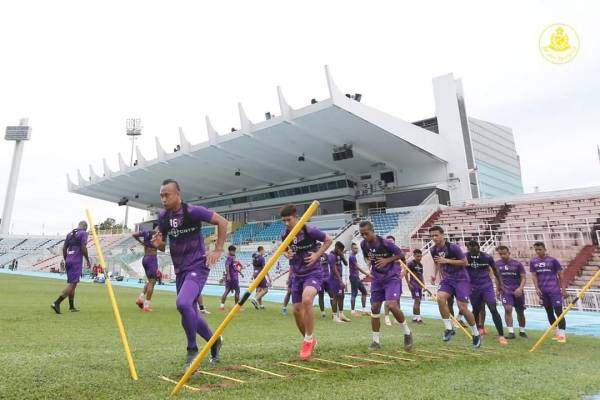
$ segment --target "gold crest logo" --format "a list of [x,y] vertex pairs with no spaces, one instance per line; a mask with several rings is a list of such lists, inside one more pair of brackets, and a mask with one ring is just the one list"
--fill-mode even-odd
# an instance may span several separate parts
[[565,24],[553,24],[544,29],[539,39],[539,46],[541,54],[547,61],[556,64],[564,64],[570,62],[578,53],[580,46],[579,36],[573,28]]

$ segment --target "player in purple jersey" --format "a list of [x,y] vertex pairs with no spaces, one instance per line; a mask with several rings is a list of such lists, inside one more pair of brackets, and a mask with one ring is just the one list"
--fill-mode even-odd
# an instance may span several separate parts
[[[388,302],[384,302],[384,322],[387,326],[391,326],[392,324],[389,314],[390,314],[390,310],[388,304]],[[385,239],[395,244],[395,237],[391,235],[387,235]],[[402,279],[402,269],[401,271],[400,269],[399,274],[400,282]],[[400,260],[405,263],[406,261],[403,254]],[[398,306],[399,304],[399,300],[401,295],[401,291],[398,299]],[[402,285],[400,289],[401,290],[402,290]]]
[[366,276],[372,276],[367,272],[366,272],[359,267],[356,255],[358,254],[359,248],[356,243],[352,243],[351,248],[351,254],[348,259],[349,267],[349,278],[351,286],[351,314],[358,317],[359,313],[355,311],[355,303],[359,290],[361,294],[362,314],[368,314],[366,307],[367,291],[359,276],[359,272]]
[[412,348],[413,342],[412,334],[399,305],[399,298],[401,290],[400,266],[398,262],[403,256],[402,251],[394,243],[375,234],[371,221],[362,221],[359,225],[360,234],[363,239],[360,246],[365,260],[370,267],[372,279],[371,288],[371,312],[372,342],[368,349],[373,350],[380,349],[380,316],[381,306],[384,301],[388,304],[390,311],[401,326],[404,333],[404,348],[408,350]]
[[437,298],[439,310],[444,324],[445,329],[442,341],[449,341],[454,334],[450,317],[450,313],[448,305],[448,300],[451,296],[455,297],[460,311],[465,318],[472,331],[473,347],[478,349],[481,345],[481,338],[473,315],[468,308],[469,297],[471,292],[471,287],[468,273],[465,269],[467,261],[460,247],[447,241],[445,238],[443,229],[439,226],[432,226],[429,230],[430,235],[434,243],[430,250],[430,252],[436,265],[436,273],[433,280],[435,283],[435,277],[438,271],[441,271],[442,277],[437,293]]
[[142,292],[136,300],[136,304],[145,312],[152,312],[151,300],[156,282],[158,267],[157,250],[152,244],[152,236],[156,233],[157,223],[154,223],[151,231],[147,230],[143,230],[132,234],[132,237],[144,247],[144,256],[142,260],[142,265],[145,271],[148,280],[144,287]]
[[[563,298],[566,297],[565,282],[563,276],[562,267],[557,259],[547,255],[544,242],[537,242],[533,245],[537,255],[530,260],[530,270],[533,282],[537,293],[547,314],[549,323],[553,324],[558,316],[563,312]],[[561,343],[566,343],[566,322],[564,318],[558,324],[558,328],[555,332],[553,339]]]
[[[305,225],[291,243],[286,254],[290,263],[292,291],[292,300],[294,311],[294,315],[298,329],[304,337],[300,352],[300,359],[305,360],[310,358],[317,343],[314,333],[313,301],[322,286],[322,270],[320,266],[320,258],[331,245],[332,241],[331,237],[317,228]],[[285,229],[282,235],[283,241],[299,221],[296,206],[292,204],[288,204],[282,207],[280,214],[285,225]]]
[[[405,277],[407,284],[410,290],[413,301],[413,316],[412,321],[419,324],[423,324],[420,314],[420,307],[422,296],[422,288],[416,279],[412,275],[408,274]],[[410,271],[416,275],[421,282],[423,282],[423,274],[424,268],[421,262],[422,258],[422,251],[416,248],[413,252],[413,259],[407,265]]]
[[[181,322],[187,338],[187,358],[185,369],[187,370],[198,353],[196,338],[197,333],[207,342],[211,337],[212,332],[204,318],[200,315],[197,305],[197,298],[201,294],[211,268],[221,257],[226,236],[228,221],[217,213],[201,206],[188,205],[182,201],[181,191],[178,182],[172,179],[163,180],[160,190],[160,197],[164,209],[159,214],[159,231],[153,236],[152,243],[156,249],[165,252],[167,239],[176,277],[176,306],[181,315]],[[213,251],[206,252],[201,229],[202,221],[218,226],[217,233],[217,240]],[[211,348],[211,354],[210,363],[214,365],[218,362],[219,351],[223,342],[220,337]]]
[[[330,286],[328,282],[330,274],[329,267],[329,260],[327,254],[323,254],[320,259],[320,263],[322,270],[322,279],[323,283],[321,289],[318,293],[318,303],[320,311],[321,318],[326,318],[325,305],[325,291],[329,294]],[[335,317],[337,313],[337,303],[334,303],[330,295],[330,303],[332,311],[332,315],[334,322],[340,322]]]
[[[499,343],[504,346],[508,344],[503,331],[502,319],[497,309],[496,303],[496,299],[503,290],[502,281],[500,275],[493,259],[489,254],[480,251],[480,244],[475,240],[468,241],[467,266],[467,270],[471,283],[471,291],[470,298],[474,316],[476,322],[479,321],[479,316],[486,305],[492,316],[494,324],[497,330]],[[490,270],[493,274],[496,281],[496,294],[490,275]],[[483,322],[478,326],[480,335],[483,329]]]
[[220,311],[224,311],[226,299],[230,292],[234,292],[235,303],[239,302],[240,295],[239,276],[244,276],[239,269],[239,263],[236,259],[236,248],[233,244],[228,247],[228,255],[225,262],[225,287],[224,292],[221,298],[221,302],[219,308]]
[[[343,313],[344,290],[345,286],[342,278],[343,268],[343,264],[347,262],[344,257],[344,251],[345,247],[343,243],[337,241],[335,244],[334,249],[327,257],[330,272],[328,282],[329,289],[328,292],[332,302],[333,320],[337,322],[351,322]],[[335,304],[335,310],[333,307]]]
[[82,274],[83,257],[85,258],[88,268],[91,266],[88,255],[87,246],[88,237],[87,230],[87,222],[81,220],[76,228],[67,235],[62,249],[67,275],[67,286],[56,300],[50,306],[57,314],[61,313],[60,308],[60,304],[67,296],[69,300],[69,311],[74,312],[80,311],[74,305],[75,290]]
[[[261,310],[265,308],[262,302],[263,297],[266,295],[270,286],[271,278],[269,274],[266,275],[268,276],[261,280],[257,287],[256,292],[256,298],[251,300],[252,303],[257,310],[259,309]],[[265,266],[265,251],[263,246],[258,246],[257,252],[252,255],[253,275],[253,279],[255,279]]]
[[501,298],[505,311],[505,320],[508,331],[508,339],[515,339],[513,324],[513,306],[517,313],[517,318],[519,325],[519,336],[527,338],[525,327],[526,323],[524,311],[525,311],[525,299],[523,290],[526,282],[526,273],[522,264],[518,261],[511,258],[509,249],[505,246],[498,246],[496,249],[500,256],[500,260],[496,261],[496,265],[499,271],[503,285],[503,289],[501,294]]

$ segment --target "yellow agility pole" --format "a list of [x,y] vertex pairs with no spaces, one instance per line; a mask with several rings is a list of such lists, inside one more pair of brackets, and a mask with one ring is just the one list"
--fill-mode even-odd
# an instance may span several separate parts
[[576,298],[571,302],[556,320],[546,331],[538,340],[528,352],[533,352],[537,350],[543,343],[552,330],[554,330],[559,323],[566,315],[576,304],[578,300],[582,300],[584,295],[598,278],[600,278],[600,268],[591,279],[584,286],[580,291]]
[[102,251],[93,221],[89,210],[86,210],[86,213],[89,225],[91,228],[92,235],[101,267],[105,277],[105,284],[107,288],[114,315],[123,345],[132,379],[138,380],[138,377],[136,369],[130,350],[125,330],[111,282],[108,275],[106,266]]
[[[437,300],[437,296],[432,293],[425,285],[408,267],[402,260],[399,260],[401,266],[407,273],[413,277],[422,288],[424,290],[431,296]],[[470,332],[462,326],[456,318],[451,314],[450,313],[450,317],[457,326],[460,327],[463,332],[472,340],[472,336]]]
[[247,290],[240,300],[230,311],[223,321],[214,332],[212,336],[191,364],[171,393],[171,396],[178,394],[208,353],[210,349],[236,315],[258,285],[265,277],[276,262],[288,247],[292,241],[316,211],[319,206],[319,201],[313,201],[309,208],[305,212],[295,226],[280,245],[257,276],[251,283]]

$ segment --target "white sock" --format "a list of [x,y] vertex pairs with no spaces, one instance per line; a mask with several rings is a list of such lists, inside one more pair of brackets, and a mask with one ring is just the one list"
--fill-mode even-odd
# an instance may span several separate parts
[[419,321],[421,320],[421,316],[417,314],[413,316],[414,320]]
[[519,331],[525,333],[526,331],[525,327],[519,327]]
[[479,331],[476,325],[477,324],[475,324],[471,326],[471,329],[473,336],[479,336]]
[[413,315],[412,317],[412,321],[418,321],[418,319],[416,315]]
[[403,327],[404,333],[405,335],[409,335],[411,332],[409,327],[405,319],[405,321],[401,323],[402,329]]
[[309,342],[313,340],[313,335],[311,334],[312,335],[305,334],[304,340],[305,342]]
[[150,306],[150,302],[151,304],[150,300],[144,300],[144,307],[146,307]]
[[510,333],[514,333],[514,328],[512,327],[508,327],[508,332]]
[[558,329],[558,334],[564,336],[565,336],[565,330],[561,329]]
[[139,296],[139,298],[143,300],[144,298],[145,300],[145,294],[142,292]]
[[220,307],[224,307],[224,303],[220,303]]
[[442,319],[444,324],[445,329],[448,330],[452,330],[452,324],[450,320],[451,319]]
[[373,342],[378,343],[380,343],[380,332],[372,332]]

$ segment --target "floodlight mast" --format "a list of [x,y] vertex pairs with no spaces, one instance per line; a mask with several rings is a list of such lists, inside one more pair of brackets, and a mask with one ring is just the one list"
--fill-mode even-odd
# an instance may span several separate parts
[[10,229],[19,174],[21,164],[25,141],[30,140],[31,134],[31,127],[28,126],[28,118],[22,118],[18,126],[6,126],[5,140],[10,141],[14,141],[15,145],[9,179],[6,191],[4,207],[2,217],[0,224],[0,234],[8,234]]

